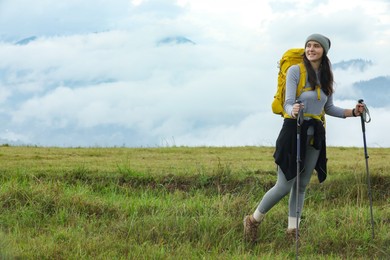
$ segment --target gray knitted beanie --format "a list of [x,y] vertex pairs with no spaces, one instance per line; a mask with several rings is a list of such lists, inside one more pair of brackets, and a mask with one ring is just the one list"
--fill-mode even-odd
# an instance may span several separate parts
[[329,50],[331,45],[331,41],[326,37],[320,34],[313,34],[309,36],[308,36],[305,43],[305,48],[309,41],[315,41],[319,43],[323,47],[325,54],[327,54]]

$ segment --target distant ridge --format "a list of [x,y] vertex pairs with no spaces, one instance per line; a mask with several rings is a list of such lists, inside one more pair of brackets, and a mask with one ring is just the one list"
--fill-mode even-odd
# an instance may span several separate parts
[[365,81],[360,81],[353,84],[354,87],[361,93],[364,98],[366,103],[372,106],[377,107],[386,107],[389,105],[390,89],[390,76],[381,76]]
[[160,40],[157,43],[158,46],[164,45],[177,44],[188,44],[195,45],[196,43],[185,37],[181,36],[176,36],[172,37],[167,37]]
[[34,41],[38,38],[35,36],[30,36],[32,37],[25,38],[16,42],[15,44],[18,45],[26,45],[33,41]]
[[346,70],[351,68],[362,72],[363,71],[364,71],[369,67],[373,65],[372,61],[371,60],[357,59],[353,59],[351,60],[338,62],[338,63],[333,64],[333,69],[337,69]]

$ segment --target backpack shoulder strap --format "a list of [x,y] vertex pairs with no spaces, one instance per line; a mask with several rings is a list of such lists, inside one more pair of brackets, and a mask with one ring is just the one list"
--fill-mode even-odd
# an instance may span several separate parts
[[[297,88],[296,96],[298,97],[300,95],[305,91],[304,88],[306,84],[306,78],[307,74],[306,69],[303,63],[299,63],[300,73],[300,77],[299,82]],[[324,109],[320,115],[305,114],[305,116],[311,117],[315,119],[320,120],[323,122],[325,128],[325,113]],[[320,99],[320,88],[318,85],[316,88],[317,92],[317,97],[319,101]]]
[[[297,88],[296,96],[298,97],[299,96],[303,93],[301,92],[312,90],[310,89],[305,89],[306,81],[307,74],[306,69],[303,63],[299,63],[300,73],[300,79]],[[315,88],[317,93],[317,99],[320,100],[320,92],[321,88],[318,84]]]
[[306,77],[307,75],[305,65],[303,63],[299,63],[300,73],[300,77],[299,82],[297,87],[296,96],[296,97],[300,96],[303,91],[304,88],[306,84]]

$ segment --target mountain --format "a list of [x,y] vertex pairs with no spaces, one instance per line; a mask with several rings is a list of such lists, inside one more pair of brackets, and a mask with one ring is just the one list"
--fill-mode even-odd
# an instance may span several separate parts
[[38,38],[35,36],[30,36],[32,37],[25,38],[16,42],[15,44],[18,45],[26,45],[33,41],[34,41]]
[[[366,103],[370,106],[375,107],[385,107],[389,105],[390,93],[390,76],[379,76],[374,78],[367,80],[355,82],[353,86],[359,96],[363,98]],[[351,59],[353,60],[343,61],[333,64],[333,69],[338,70],[352,70],[356,73],[360,73],[365,71],[374,64],[371,60],[357,59]]]
[[338,62],[338,63],[333,64],[333,69],[338,69],[345,70],[352,69],[357,70],[362,72],[366,70],[369,67],[373,65],[372,61],[370,60],[357,59],[353,59],[351,60]]
[[166,37],[158,41],[157,44],[159,46],[163,45],[180,44],[188,44],[195,45],[196,43],[185,37],[181,36],[176,36],[172,37]]
[[365,81],[361,81],[354,83],[354,87],[357,91],[361,93],[364,98],[364,101],[371,106],[376,107],[384,107],[389,106],[390,92],[390,76],[381,76]]

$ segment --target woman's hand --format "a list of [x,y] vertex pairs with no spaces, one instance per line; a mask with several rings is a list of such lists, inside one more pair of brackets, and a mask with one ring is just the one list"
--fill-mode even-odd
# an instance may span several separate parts
[[365,107],[364,103],[357,103],[355,107],[352,112],[353,116],[360,116],[364,111]]
[[298,102],[294,104],[292,108],[292,112],[291,114],[292,118],[295,118],[293,119],[297,118],[298,114],[301,108],[302,110],[304,107],[303,103],[298,103]]

